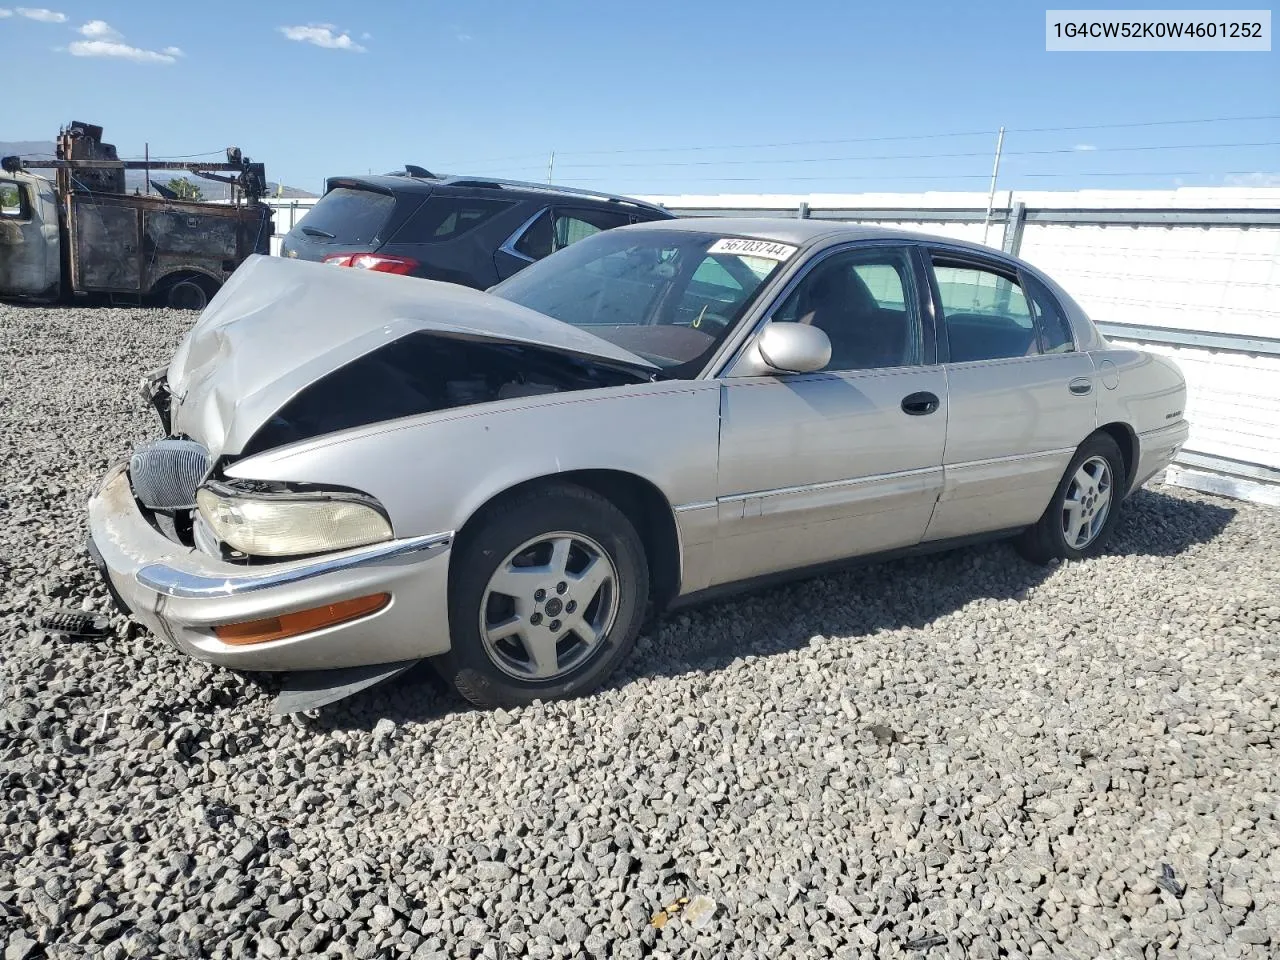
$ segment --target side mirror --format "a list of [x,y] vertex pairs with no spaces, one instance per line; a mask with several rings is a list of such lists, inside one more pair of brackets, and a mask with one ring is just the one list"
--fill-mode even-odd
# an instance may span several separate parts
[[829,363],[832,349],[830,341],[825,332],[814,326],[792,322],[769,322],[733,372],[734,376],[759,376],[771,373],[806,373],[821,370]]

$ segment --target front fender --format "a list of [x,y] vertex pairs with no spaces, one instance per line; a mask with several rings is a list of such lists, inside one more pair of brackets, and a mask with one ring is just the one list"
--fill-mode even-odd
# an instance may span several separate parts
[[387,510],[398,538],[461,528],[474,512],[495,496],[526,481],[572,471],[599,469],[629,472],[652,483],[673,507],[715,500],[719,426],[719,385],[710,381],[666,381],[463,407],[362,427],[271,450],[239,460],[224,469],[228,477],[337,486],[360,490],[378,499]]

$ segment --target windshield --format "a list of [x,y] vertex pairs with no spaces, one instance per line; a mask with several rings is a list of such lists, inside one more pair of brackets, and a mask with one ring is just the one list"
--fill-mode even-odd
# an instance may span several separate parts
[[789,245],[673,230],[630,231],[624,228],[594,235],[530,266],[488,292],[587,331],[647,359],[673,377],[695,376],[750,306],[761,287],[797,249]]

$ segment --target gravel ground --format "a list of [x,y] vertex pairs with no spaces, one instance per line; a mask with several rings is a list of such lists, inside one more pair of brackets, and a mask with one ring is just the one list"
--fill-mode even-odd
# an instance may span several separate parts
[[309,717],[270,717],[270,685],[185,659],[119,616],[99,642],[54,641],[32,627],[39,614],[58,605],[107,610],[83,550],[83,502],[96,477],[158,428],[134,393],[141,372],[166,360],[191,315],[147,310],[0,308],[0,934],[5,960],[46,957],[785,957],[1274,957],[1280,949],[1280,757],[1277,750],[1280,512],[1158,487],[1131,499],[1108,556],[1045,570],[1026,565],[1004,544],[849,572],[679,614],[644,639],[618,684],[584,701],[485,713],[467,708],[424,671]]

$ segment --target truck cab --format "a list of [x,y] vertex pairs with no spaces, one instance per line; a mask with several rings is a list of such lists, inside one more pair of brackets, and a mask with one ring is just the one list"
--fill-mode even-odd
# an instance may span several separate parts
[[54,184],[50,180],[29,173],[0,171],[0,297],[50,301],[58,299],[61,291],[61,264],[58,205]]

